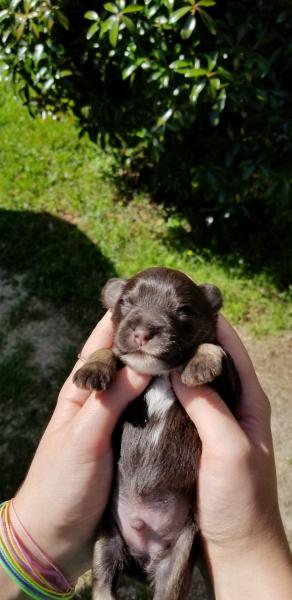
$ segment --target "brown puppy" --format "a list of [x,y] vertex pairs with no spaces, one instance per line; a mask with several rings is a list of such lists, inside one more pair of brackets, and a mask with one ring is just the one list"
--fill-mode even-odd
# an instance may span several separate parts
[[150,268],[127,280],[111,279],[103,289],[102,298],[104,306],[112,309],[115,338],[113,350],[100,350],[92,354],[84,365],[75,375],[75,384],[88,389],[107,389],[114,378],[118,359],[135,370],[153,375],[153,379],[144,394],[129,405],[116,428],[113,443],[116,462],[116,473],[110,501],[97,534],[93,566],[93,600],[112,600],[116,598],[115,591],[118,574],[126,570],[139,575],[144,575],[154,588],[154,600],[185,600],[190,586],[196,548],[196,535],[198,528],[195,512],[195,483],[201,447],[196,429],[175,397],[169,378],[169,371],[180,367],[182,381],[187,385],[210,383],[218,390],[232,410],[238,398],[238,380],[232,362],[216,341],[216,316],[222,305],[221,292],[213,285],[198,286],[182,272],[164,268]]

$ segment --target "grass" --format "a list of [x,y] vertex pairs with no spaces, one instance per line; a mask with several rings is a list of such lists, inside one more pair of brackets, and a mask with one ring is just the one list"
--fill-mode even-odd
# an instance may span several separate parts
[[[230,268],[218,258],[205,251],[199,251],[190,241],[188,222],[179,213],[171,214],[153,202],[145,193],[138,192],[129,203],[118,193],[113,176],[113,158],[86,139],[79,139],[73,118],[67,117],[61,122],[51,119],[31,119],[27,111],[14,97],[11,88],[2,84],[0,88],[0,257],[0,376],[1,384],[0,463],[1,499],[12,496],[23,479],[34,450],[54,405],[58,390],[76,355],[81,343],[100,314],[99,296],[101,287],[110,275],[126,277],[148,266],[163,265],[183,270],[200,283],[209,282],[217,284],[222,290],[225,301],[224,311],[233,323],[242,323],[254,333],[278,335],[292,326],[292,303],[288,291],[280,294],[266,275],[249,276],[245,271],[245,265],[239,260],[237,268]],[[77,595],[82,600],[89,598],[88,590]],[[138,594],[140,600],[147,597],[142,590]]]
[[[252,277],[244,274],[244,265],[239,262],[238,268],[229,268],[217,258],[205,252],[198,252],[193,246],[187,247],[173,231],[179,231],[182,237],[189,224],[179,215],[168,215],[164,209],[154,204],[145,194],[137,193],[131,202],[125,203],[118,195],[111,174],[112,158],[84,138],[80,140],[73,119],[67,118],[61,122],[51,119],[31,119],[26,110],[13,96],[11,89],[2,86],[0,90],[0,129],[1,137],[0,162],[2,169],[0,184],[0,206],[4,209],[15,212],[16,222],[20,211],[27,214],[44,212],[77,228],[79,234],[88,239],[88,249],[91,259],[86,278],[102,280],[100,269],[95,273],[94,255],[96,250],[104,260],[102,271],[107,275],[113,272],[121,276],[127,276],[150,265],[164,265],[181,269],[186,272],[199,282],[211,281],[221,287],[225,300],[225,313],[235,323],[248,323],[253,332],[260,334],[275,333],[290,326],[292,322],[291,304],[287,293],[279,293],[265,274]],[[75,257],[75,267],[82,280],[84,255],[73,251],[78,235],[73,236],[73,228],[70,235],[59,235],[55,261],[59,262],[72,251]],[[48,263],[48,246],[57,242],[47,237],[42,246],[40,241],[35,263],[36,271],[41,267],[44,280],[48,279],[47,274],[52,265]],[[84,276],[82,286],[78,284],[78,294],[83,302],[92,292],[92,284],[86,284]],[[56,296],[61,283],[58,279],[58,264],[56,264],[53,289]],[[16,254],[7,266],[15,271]],[[22,245],[20,239],[17,244],[17,252],[22,258]],[[0,236],[3,244],[3,229]],[[12,224],[14,214],[10,214]]]

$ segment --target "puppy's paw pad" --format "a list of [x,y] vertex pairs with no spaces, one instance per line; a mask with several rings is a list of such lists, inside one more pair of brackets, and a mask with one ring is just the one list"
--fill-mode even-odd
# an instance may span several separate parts
[[113,378],[113,374],[111,369],[107,368],[101,368],[97,366],[86,364],[82,367],[74,374],[73,381],[78,387],[91,391],[96,390],[105,390],[109,388],[112,382]]

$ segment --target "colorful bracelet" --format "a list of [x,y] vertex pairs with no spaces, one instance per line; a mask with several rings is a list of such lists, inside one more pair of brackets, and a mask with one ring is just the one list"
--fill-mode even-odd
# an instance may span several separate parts
[[[61,600],[70,600],[74,595],[74,587],[69,583],[61,572],[37,545],[25,529],[19,519],[15,512],[12,499],[0,504],[0,563],[12,580],[30,597],[36,600],[46,600],[50,599]],[[17,534],[12,524],[9,514],[11,509],[19,525],[29,539],[36,550],[36,554],[42,558],[38,560],[31,554]]]

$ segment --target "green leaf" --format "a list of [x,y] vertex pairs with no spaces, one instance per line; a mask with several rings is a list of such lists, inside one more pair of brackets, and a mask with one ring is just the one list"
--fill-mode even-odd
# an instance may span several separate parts
[[181,74],[185,74],[187,70],[188,70],[191,68],[192,64],[190,61],[184,60],[179,60],[172,62],[169,66],[169,68],[173,69],[176,72]]
[[210,115],[209,116],[209,120],[212,126],[214,126],[214,127],[218,125],[220,121],[220,116],[218,112],[216,111],[211,111]]
[[170,108],[158,119],[157,124],[158,128],[159,127],[165,124],[169,119],[172,115],[173,114],[173,110],[174,109]]
[[47,75],[47,67],[44,66],[36,73],[35,78],[35,83],[39,83],[40,80],[46,75]]
[[125,16],[123,16],[122,15],[121,20],[125,25],[128,30],[132,33],[134,33],[136,30],[134,22],[129,18]]
[[44,49],[44,45],[42,44],[37,44],[35,47],[34,53],[33,55],[34,61],[35,61],[37,65],[43,55]]
[[142,11],[144,8],[143,6],[139,5],[132,5],[128,6],[122,11],[123,13],[124,14],[138,12]]
[[152,5],[154,6],[150,7],[149,12],[148,10],[147,18],[150,19],[156,14],[159,9],[159,5]]
[[100,30],[100,37],[101,37],[111,28],[114,17],[110,17],[107,19],[102,24]]
[[96,21],[96,22],[91,25],[86,34],[86,39],[89,40],[93,37],[99,28],[99,22]]
[[207,55],[208,70],[211,72],[215,67],[217,63],[219,54],[217,53],[219,52],[214,52]]
[[5,44],[10,36],[11,34],[11,29],[7,29],[2,35],[2,42]]
[[104,8],[109,12],[113,13],[114,14],[118,14],[119,10],[118,7],[111,3],[106,3],[105,5],[104,3]]
[[31,20],[30,23],[30,28],[32,29],[34,36],[38,39],[40,36],[39,29],[37,25],[34,21]]
[[190,12],[190,8],[189,6],[185,6],[178,9],[171,14],[169,21],[172,24],[176,23],[179,20],[185,15]]
[[169,11],[172,11],[174,4],[174,0],[163,0],[163,3]]
[[215,90],[219,90],[221,85],[221,82],[219,78],[215,77],[211,77],[209,80],[211,87]]
[[206,27],[210,32],[210,33],[214,35],[217,33],[216,26],[214,21],[206,11],[202,9],[198,9],[198,11]]
[[227,97],[226,90],[224,89],[222,89],[219,94],[216,102],[219,112],[221,112],[224,110],[226,103]]
[[195,69],[191,69],[185,72],[185,77],[192,77],[196,78],[202,76],[207,75],[208,71],[206,69],[200,68],[193,68]]
[[199,95],[204,88],[206,84],[205,82],[201,82],[201,83],[194,85],[191,91],[190,96],[190,100],[192,103],[196,103]]
[[25,27],[25,23],[24,21],[16,28],[15,32],[15,36],[18,41],[21,37],[23,33]]
[[213,0],[201,0],[196,4],[199,6],[203,6],[208,7],[216,5],[216,2]]
[[183,40],[187,40],[190,37],[196,26],[196,20],[195,16],[189,15],[191,16],[188,16],[186,21],[183,27],[180,32],[181,37]]
[[54,78],[52,77],[50,77],[45,83],[43,87],[43,91],[44,93],[48,91],[51,86],[52,88],[52,86],[54,82]]
[[68,30],[69,28],[69,21],[66,15],[60,11],[58,10],[56,14],[57,19],[60,24],[61,24],[64,29]]
[[22,0],[11,0],[9,7],[11,11],[12,10],[13,11],[21,1]]
[[9,17],[9,11],[7,9],[3,9],[5,10],[0,11],[0,22],[2,22],[8,15]]
[[112,25],[111,29],[109,31],[109,40],[112,47],[116,47],[118,39],[119,29],[119,19],[117,18],[115,18]]
[[232,81],[233,78],[232,73],[228,71],[222,67],[219,66],[217,69],[218,73],[224,77],[229,81]]
[[95,11],[88,11],[84,14],[84,18],[85,18],[89,20],[95,21],[99,19],[98,13]]
[[59,72],[59,76],[60,78],[67,77],[73,75],[73,72],[71,70],[67,69],[68,70],[63,70]]
[[29,13],[31,6],[31,0],[23,0],[24,13],[27,14]]
[[122,79],[124,80],[131,76],[138,67],[140,65],[134,64],[133,63],[129,65],[122,71]]

